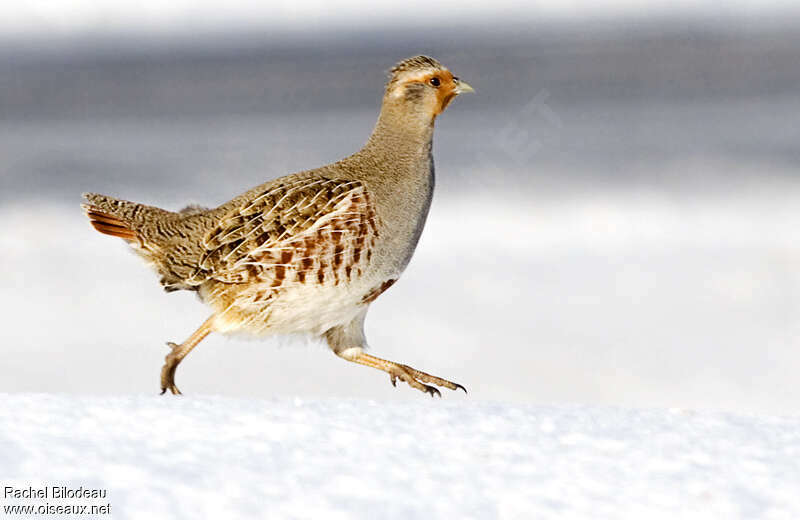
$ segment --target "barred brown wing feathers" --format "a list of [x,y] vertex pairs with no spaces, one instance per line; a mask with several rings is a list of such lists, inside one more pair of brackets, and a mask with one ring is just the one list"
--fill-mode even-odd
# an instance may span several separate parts
[[195,282],[211,279],[227,283],[253,283],[266,284],[275,291],[297,284],[336,284],[348,281],[361,273],[371,257],[371,249],[378,231],[377,218],[367,190],[361,182],[318,178],[296,181],[271,187],[222,218],[218,226],[208,233],[203,242],[206,250],[201,259]]

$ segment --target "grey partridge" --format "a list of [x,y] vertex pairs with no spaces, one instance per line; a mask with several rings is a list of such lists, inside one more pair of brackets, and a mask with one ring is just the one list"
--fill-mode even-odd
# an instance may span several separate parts
[[323,337],[335,354],[347,360],[388,372],[393,385],[398,379],[430,395],[440,395],[436,385],[454,390],[465,387],[400,364],[367,354],[363,324],[369,305],[398,279],[413,254],[427,217],[434,186],[432,143],[435,119],[458,94],[474,90],[434,59],[423,55],[403,60],[391,69],[378,120],[368,141],[360,151],[333,164],[275,179],[252,189],[220,206],[209,210],[194,206],[175,212],[94,193],[84,194],[87,203],[82,205],[96,231],[123,239],[159,273],[164,290],[193,290],[214,312],[183,344],[167,343],[171,348],[161,372],[161,392],[180,393],[175,383],[176,367],[197,344],[211,332],[245,332],[255,335],[304,332]]

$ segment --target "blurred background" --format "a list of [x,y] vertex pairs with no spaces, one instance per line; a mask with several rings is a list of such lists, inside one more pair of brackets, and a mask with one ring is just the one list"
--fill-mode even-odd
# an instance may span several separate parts
[[[404,278],[372,306],[366,331],[374,353],[464,383],[471,395],[444,394],[447,400],[667,406],[794,414],[800,410],[800,90],[800,9],[788,2],[593,1],[493,2],[278,3],[189,1],[59,0],[0,3],[0,349],[0,392],[156,393],[167,341],[183,341],[209,314],[191,293],[164,294],[154,274],[119,241],[93,232],[78,207],[82,191],[95,191],[176,210],[188,203],[216,205],[267,179],[334,161],[359,149],[377,117],[386,70],[403,57],[423,53],[434,56],[475,87],[477,95],[460,97],[438,121],[434,147],[438,184],[427,228]],[[386,375],[339,360],[318,341],[298,337],[251,340],[210,336],[179,369],[177,383],[185,393],[261,397],[279,396],[423,399],[408,387],[391,388]]]

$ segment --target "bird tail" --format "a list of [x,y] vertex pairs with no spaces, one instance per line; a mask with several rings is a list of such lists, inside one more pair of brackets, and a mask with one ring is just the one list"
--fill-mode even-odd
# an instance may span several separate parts
[[131,242],[137,240],[138,237],[135,230],[131,229],[125,221],[111,214],[100,211],[97,207],[82,203],[82,207],[90,220],[90,224],[99,232],[104,234],[121,238]]
[[87,193],[82,196],[89,202],[80,205],[90,220],[90,224],[99,232],[108,235],[121,238],[131,243],[142,245],[143,239],[139,232],[143,224],[150,218],[159,214],[167,214],[172,213],[162,209],[133,202],[117,199],[109,196],[91,193]]
[[[169,250],[175,236],[183,236],[180,223],[203,212],[203,208],[191,206],[177,213],[151,206],[123,200],[100,194],[87,193],[83,195],[87,202],[81,205],[91,224],[97,232],[124,239],[135,253],[142,258],[161,275],[161,283],[168,292],[180,289],[197,290],[198,283],[192,283],[188,280],[193,274],[192,261],[188,259],[186,265],[172,263],[165,252]],[[180,254],[185,255],[191,254],[185,247]]]

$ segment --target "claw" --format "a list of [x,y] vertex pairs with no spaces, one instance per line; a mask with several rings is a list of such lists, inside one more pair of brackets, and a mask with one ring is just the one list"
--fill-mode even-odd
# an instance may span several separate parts
[[175,384],[174,377],[177,366],[180,361],[176,362],[174,357],[176,350],[180,348],[180,345],[172,342],[166,342],[167,346],[171,349],[170,353],[165,357],[165,363],[162,368],[161,381],[161,390],[160,395],[164,395],[168,389],[174,395],[182,395],[182,394]]
[[435,397],[441,397],[441,392],[436,386],[444,387],[453,390],[460,389],[467,393],[466,388],[461,385],[429,374],[415,369],[407,365],[394,362],[366,354],[362,352],[354,358],[342,356],[349,361],[355,362],[364,365],[382,370],[389,375],[391,384],[396,387],[398,379],[411,387]]
[[193,348],[209,334],[215,330],[215,323],[216,317],[212,315],[185,341],[181,344],[177,344],[172,342],[165,343],[171,350],[165,358],[165,362],[161,370],[161,376],[160,387],[162,396],[168,390],[175,395],[181,395],[180,391],[176,385],[174,380],[177,367]]

